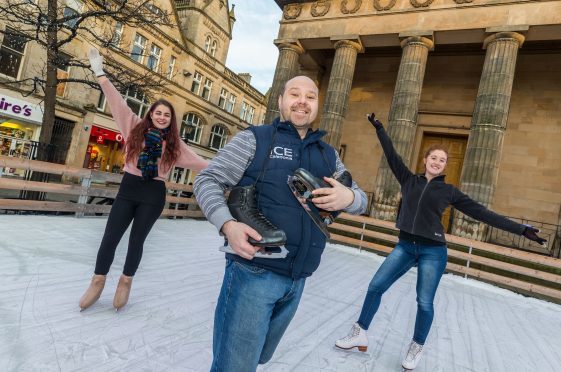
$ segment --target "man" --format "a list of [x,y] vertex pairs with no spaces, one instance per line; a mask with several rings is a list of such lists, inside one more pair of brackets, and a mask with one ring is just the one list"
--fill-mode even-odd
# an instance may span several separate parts
[[[332,177],[346,171],[335,149],[320,139],[326,132],[310,129],[318,113],[318,88],[312,80],[303,76],[297,76],[287,82],[278,100],[280,115],[271,125],[252,127],[236,135],[195,179],[194,193],[205,215],[228,240],[231,247],[237,254],[227,254],[225,275],[215,312],[213,343],[213,363],[210,371],[255,371],[258,364],[263,364],[270,360],[283,334],[295,313],[303,291],[305,280],[317,269],[326,241],[325,236],[313,222],[287,185],[287,179],[297,168],[304,168],[317,177],[321,177],[333,187],[314,190],[314,204],[319,208],[330,211],[344,210],[355,215],[365,211],[367,203],[366,194],[354,183],[348,189]],[[254,229],[233,219],[224,198],[224,189],[236,186],[256,185],[260,211],[267,219],[286,233],[288,256],[282,259],[253,258],[259,248],[248,243],[250,237],[258,241],[262,238]]]

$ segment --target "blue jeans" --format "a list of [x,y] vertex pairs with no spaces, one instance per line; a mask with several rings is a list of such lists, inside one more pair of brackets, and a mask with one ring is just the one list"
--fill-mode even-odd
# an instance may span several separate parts
[[211,372],[236,372],[255,371],[258,364],[263,364],[269,361],[296,311],[304,288],[305,279],[294,279],[257,267],[227,259],[225,273],[215,312],[213,342],[213,362]]
[[398,279],[417,263],[418,267],[417,283],[416,288],[418,305],[413,340],[420,344],[424,344],[431,327],[434,315],[433,301],[441,278],[444,272],[447,261],[447,247],[443,245],[436,246],[419,244],[400,240],[393,251],[389,254],[371,280],[358,322],[363,329],[367,330],[373,318],[379,307],[383,293]]

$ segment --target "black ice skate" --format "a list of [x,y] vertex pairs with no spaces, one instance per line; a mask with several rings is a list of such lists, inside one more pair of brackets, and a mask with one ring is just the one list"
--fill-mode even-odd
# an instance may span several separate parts
[[[259,242],[249,237],[249,243],[255,246],[263,247],[255,255],[255,257],[264,258],[285,258],[288,252],[284,245],[286,242],[286,236],[285,232],[274,225],[259,211],[256,198],[256,190],[254,185],[248,186],[238,186],[233,188],[230,193],[227,203],[231,214],[237,221],[245,224],[256,230],[263,237]],[[224,245],[219,248],[221,251],[229,253],[236,254],[226,240]]]
[[[311,200],[313,198],[312,191],[319,188],[326,188],[333,187],[321,178],[316,177],[306,170],[302,168],[300,168],[295,171],[293,176],[289,176],[288,181],[288,185],[295,194],[306,199],[306,203],[310,210],[304,208],[313,221],[328,239],[330,236],[327,226],[332,223],[340,212],[341,211],[328,211],[317,208]],[[352,176],[348,171],[344,171],[340,176],[335,179],[348,188],[352,185]]]

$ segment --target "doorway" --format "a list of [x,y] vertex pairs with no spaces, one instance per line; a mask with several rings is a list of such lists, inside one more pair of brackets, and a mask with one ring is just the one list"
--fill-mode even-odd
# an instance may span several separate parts
[[[424,133],[418,158],[416,169],[416,173],[424,173],[425,169],[423,160],[426,150],[433,145],[440,145],[448,149],[448,159],[446,168],[444,173],[446,176],[446,183],[451,184],[459,188],[462,169],[468,138],[467,136],[460,136],[440,134],[430,133]],[[444,232],[449,232],[451,213],[451,207],[447,207],[443,214],[441,221],[444,227]]]

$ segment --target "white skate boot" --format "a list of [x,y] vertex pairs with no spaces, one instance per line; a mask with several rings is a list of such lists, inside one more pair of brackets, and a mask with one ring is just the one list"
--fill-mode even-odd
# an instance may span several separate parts
[[359,326],[358,323],[354,323],[348,335],[345,337],[336,341],[335,344],[336,347],[347,350],[352,348],[357,347],[359,351],[363,352],[367,352],[368,342],[368,337],[366,331]]
[[402,363],[402,368],[409,370],[415,369],[418,364],[421,358],[422,353],[423,345],[419,344],[412,340],[405,358]]

